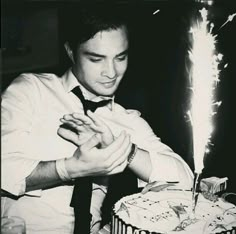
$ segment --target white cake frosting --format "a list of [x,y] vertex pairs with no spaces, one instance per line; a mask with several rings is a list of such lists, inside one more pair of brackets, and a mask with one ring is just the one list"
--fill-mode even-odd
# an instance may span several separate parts
[[123,198],[115,204],[114,209],[112,228],[112,234],[135,234],[150,233],[187,234],[200,234],[221,233],[223,231],[230,230],[226,233],[236,233],[236,207],[232,204],[224,201],[220,199],[216,202],[209,201],[199,194],[198,201],[194,216],[192,210],[192,193],[188,191],[165,190],[167,191],[153,192],[150,191],[145,194],[140,193],[129,196]]

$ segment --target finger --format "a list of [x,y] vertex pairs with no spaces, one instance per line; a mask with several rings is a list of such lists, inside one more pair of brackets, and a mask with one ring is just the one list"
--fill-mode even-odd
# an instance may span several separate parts
[[69,127],[76,128],[78,126],[82,126],[80,125],[76,125],[78,124],[70,120],[60,119],[61,122],[65,124],[71,126]]
[[108,170],[112,171],[115,168],[119,165],[125,162],[127,163],[128,155],[129,155],[131,150],[132,144],[130,141],[130,138],[129,138],[125,140],[124,143],[120,149],[113,154],[112,155],[108,160],[108,165],[110,162],[110,166]]
[[67,125],[75,129],[75,131],[76,129],[78,133],[87,132],[85,133],[89,132],[93,132],[90,127],[90,126],[84,124],[80,125],[77,125],[77,123],[75,123],[72,121],[62,119],[61,122],[62,122]]
[[88,115],[94,123],[96,125],[92,125],[90,126],[97,130],[98,131],[102,133],[103,132],[107,129],[109,129],[108,125],[103,121],[102,120],[99,116],[94,113],[90,111],[87,112]]
[[82,125],[86,125],[84,123],[78,120],[72,118],[68,116],[63,118],[62,118],[59,120],[63,123],[73,123],[79,126]]
[[79,134],[80,133],[94,133],[93,129],[92,131],[91,128],[88,128],[87,125],[79,126],[75,125],[77,126],[75,127]]
[[73,113],[72,116],[74,119],[78,121],[78,120],[84,123],[85,124],[89,124],[87,125],[92,124],[92,120],[87,116],[83,114],[77,113]]
[[97,133],[102,133],[100,134],[104,133],[104,131],[99,125],[99,127],[94,124],[91,124],[86,126],[89,126],[91,130]]
[[79,145],[82,143],[79,140],[78,135],[72,131],[68,129],[61,127],[60,127],[57,132],[58,135],[66,140],[67,140],[77,145]]
[[92,130],[98,133],[103,133],[103,132],[100,125],[97,123],[96,117],[94,117],[92,112],[91,111],[87,111],[88,115],[89,119],[90,117],[90,122],[86,122]]
[[78,125],[84,125],[85,123],[84,122],[77,119],[72,116],[72,114],[67,114],[66,116],[65,114],[61,120],[62,122],[65,121],[69,121],[74,123]]
[[[120,135],[108,146],[104,149],[104,153],[108,155],[111,155],[116,153],[117,151],[124,150],[124,147],[127,147],[129,141],[127,141],[126,137],[127,139],[128,135],[124,132],[126,131],[122,131]],[[123,144],[125,140],[126,139],[126,145]]]
[[100,139],[99,138],[95,133],[90,139],[81,146],[81,151],[87,151],[97,146],[100,142]]
[[66,121],[71,121],[79,125],[90,124],[92,122],[88,117],[83,115],[83,114],[74,113],[72,114],[68,114],[63,116],[63,119]]
[[[79,128],[79,126],[89,126],[93,131],[97,132],[102,133],[101,129],[98,128],[89,117],[85,116],[82,114],[76,113],[72,113],[74,114],[69,114],[65,115],[63,119],[61,119],[61,122],[68,124],[74,128],[76,128],[79,132],[83,131],[83,128]],[[88,130],[88,128],[85,129]],[[78,129],[77,127],[78,125]]]

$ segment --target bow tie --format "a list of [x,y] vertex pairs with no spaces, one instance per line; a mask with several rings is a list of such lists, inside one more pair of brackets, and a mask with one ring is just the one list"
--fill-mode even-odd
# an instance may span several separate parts
[[78,87],[80,86],[76,86],[72,91],[80,100],[82,103],[84,108],[84,112],[86,115],[87,110],[90,110],[94,112],[97,108],[105,106],[112,100],[108,99],[110,100],[104,100],[97,102],[95,102],[85,99],[80,88]]

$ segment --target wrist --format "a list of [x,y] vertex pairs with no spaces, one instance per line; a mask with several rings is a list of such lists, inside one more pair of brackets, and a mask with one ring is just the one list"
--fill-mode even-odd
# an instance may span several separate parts
[[56,162],[56,170],[59,177],[63,182],[65,182],[73,180],[69,173],[68,172],[67,168],[66,167],[66,158],[61,158],[63,159],[57,159]]
[[88,169],[84,164],[84,163],[77,159],[73,156],[74,157],[65,158],[65,167],[72,181],[79,177],[83,177],[87,175],[86,173],[88,173]]
[[138,149],[137,145],[133,143],[131,149],[130,154],[128,156],[128,160],[127,158],[128,164],[127,165],[129,166],[131,164],[137,153]]

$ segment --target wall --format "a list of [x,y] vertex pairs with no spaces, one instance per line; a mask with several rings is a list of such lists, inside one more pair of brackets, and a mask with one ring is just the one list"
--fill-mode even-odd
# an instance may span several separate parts
[[12,78],[14,76],[22,72],[30,72],[49,69],[59,65],[59,52],[58,45],[59,47],[58,30],[58,21],[57,8],[52,6],[44,5],[20,4],[11,4],[9,5],[4,5],[2,10],[3,14],[2,27],[2,75],[3,81],[2,85],[4,89],[8,85]]

